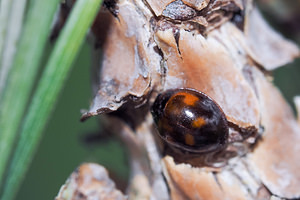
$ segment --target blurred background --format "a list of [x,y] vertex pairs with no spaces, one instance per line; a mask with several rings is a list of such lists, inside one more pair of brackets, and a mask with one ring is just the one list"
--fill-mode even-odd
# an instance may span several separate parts
[[[36,155],[19,192],[17,198],[18,200],[31,199],[29,200],[42,199],[54,199],[59,190],[73,170],[83,162],[94,162],[102,164],[110,170],[110,175],[116,178],[121,182],[126,182],[129,170],[125,152],[121,144],[116,140],[112,138],[100,142],[89,143],[85,142],[84,138],[89,135],[94,135],[100,132],[99,118],[95,117],[90,119],[83,123],[79,122],[80,116],[80,110],[89,108],[90,103],[93,97],[92,94],[90,73],[91,47],[87,42],[83,45],[72,71],[56,106],[56,108],[48,124]],[[300,44],[300,1],[290,0],[259,0],[258,4],[266,18],[273,27],[287,37]],[[296,61],[278,69],[273,72],[274,82],[279,88],[292,107],[294,107],[292,102],[294,95],[300,95],[300,58]],[[51,48],[50,42],[48,43],[49,49]]]
[[[54,199],[59,190],[73,170],[75,170],[82,162],[94,162],[102,164],[110,170],[110,175],[117,177],[118,181],[123,182],[127,179],[129,169],[128,168],[126,156],[121,144],[116,140],[112,138],[100,142],[86,143],[86,137],[99,134],[101,130],[99,123],[99,118],[95,117],[88,120],[83,123],[79,121],[81,116],[80,110],[89,108],[90,103],[93,97],[92,93],[90,75],[90,62],[91,58],[90,51],[90,47],[86,42],[83,46],[75,63],[59,99],[54,112],[47,126],[42,140],[29,170],[19,192],[17,199],[21,200],[28,199],[32,200],[39,199]],[[51,48],[51,43],[48,47]]]

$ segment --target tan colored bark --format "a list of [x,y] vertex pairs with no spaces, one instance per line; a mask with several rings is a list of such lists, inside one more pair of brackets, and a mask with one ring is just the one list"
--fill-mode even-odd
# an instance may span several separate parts
[[[98,49],[94,53],[103,58],[99,67],[99,59],[94,63],[99,70],[98,81],[94,100],[89,111],[83,114],[83,119],[99,114],[121,110],[126,113],[119,118],[109,118],[112,129],[129,148],[133,183],[129,187],[129,199],[252,199],[299,198],[300,172],[299,174],[300,163],[297,157],[299,150],[300,134],[300,127],[287,104],[278,90],[273,85],[267,72],[292,61],[299,53],[297,46],[276,33],[264,20],[257,9],[252,6],[252,1],[227,0],[195,1],[186,0],[168,1],[143,1],[125,0],[117,3],[115,9],[116,17],[104,9],[99,15],[93,27],[94,39],[102,48],[102,55]],[[219,104],[223,110],[229,123],[229,138],[241,138],[228,141],[228,146],[224,151],[236,156],[227,156],[223,153],[225,162],[222,166],[213,168],[196,162],[202,162],[206,155],[193,156],[183,155],[168,148],[158,135],[149,109],[158,94],[163,91],[175,88],[193,88],[206,94]],[[237,13],[246,13],[244,16]]]
[[77,170],[72,173],[70,177],[65,184],[61,188],[55,200],[93,200],[97,199],[108,200],[112,199],[119,200],[125,200],[126,198],[120,191],[115,188],[113,181],[109,179],[108,174],[105,168],[99,165],[90,163],[87,163],[80,166]]

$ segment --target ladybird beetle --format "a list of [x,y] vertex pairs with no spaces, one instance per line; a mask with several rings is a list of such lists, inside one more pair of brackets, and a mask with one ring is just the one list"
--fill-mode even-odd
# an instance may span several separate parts
[[203,93],[192,89],[188,89],[174,89],[168,90],[158,95],[151,109],[152,114],[160,136],[166,143],[172,147],[178,148],[187,152],[194,153],[205,153],[218,151],[223,149],[227,146],[228,130],[229,130],[226,118],[221,108],[210,97]]

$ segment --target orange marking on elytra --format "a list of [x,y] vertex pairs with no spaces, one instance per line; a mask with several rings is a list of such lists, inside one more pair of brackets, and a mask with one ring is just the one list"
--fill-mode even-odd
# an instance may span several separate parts
[[185,92],[180,92],[176,94],[172,97],[179,96],[184,96],[183,102],[187,105],[192,106],[196,105],[194,104],[200,99],[196,96]]
[[196,119],[192,121],[192,126],[195,128],[199,128],[206,124],[206,122],[204,118],[200,117],[196,118]]
[[195,143],[194,136],[190,134],[186,134],[185,137],[185,143],[188,145],[193,146]]

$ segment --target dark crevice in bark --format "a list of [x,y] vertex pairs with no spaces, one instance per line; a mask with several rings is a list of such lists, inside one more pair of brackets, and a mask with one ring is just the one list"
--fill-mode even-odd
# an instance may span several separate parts
[[251,198],[255,199],[255,195],[251,192],[251,190],[248,186],[246,182],[241,178],[243,177],[240,177],[237,173],[232,170],[231,171],[232,173],[243,186],[247,191],[248,193],[251,197]]
[[222,185],[221,185],[216,172],[212,172],[214,178],[221,191],[223,191]]
[[118,18],[118,8],[117,6],[118,0],[104,0],[104,1],[103,3],[106,8],[112,13],[114,17]]

